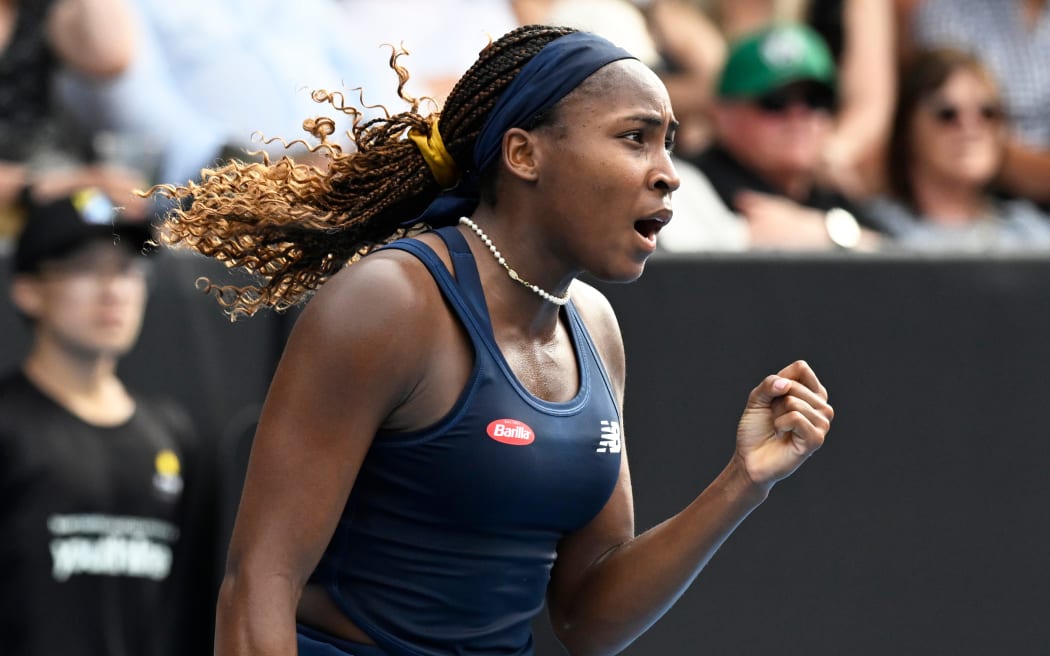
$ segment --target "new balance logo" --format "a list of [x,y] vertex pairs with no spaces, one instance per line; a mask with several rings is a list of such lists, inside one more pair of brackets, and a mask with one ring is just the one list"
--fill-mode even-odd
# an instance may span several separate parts
[[601,420],[601,434],[599,438],[599,444],[596,450],[599,453],[621,453],[621,445],[620,428],[617,421]]

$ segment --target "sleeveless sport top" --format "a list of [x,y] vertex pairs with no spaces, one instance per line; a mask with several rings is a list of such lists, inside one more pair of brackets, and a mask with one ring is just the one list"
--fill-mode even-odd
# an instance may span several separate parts
[[448,414],[431,428],[411,433],[379,432],[367,455],[330,544],[311,580],[323,584],[343,611],[385,651],[393,655],[529,655],[533,653],[531,621],[542,608],[557,545],[563,536],[584,526],[603,508],[616,484],[620,465],[620,420],[612,388],[592,342],[571,302],[563,310],[572,338],[580,376],[577,396],[566,403],[549,403],[530,394],[515,377],[495,342],[474,260],[461,233],[452,226],[436,231],[448,245],[454,265],[455,279],[430,247],[415,239],[402,239],[385,247],[404,250],[418,257],[426,266],[469,335],[475,354],[474,366],[466,386]]

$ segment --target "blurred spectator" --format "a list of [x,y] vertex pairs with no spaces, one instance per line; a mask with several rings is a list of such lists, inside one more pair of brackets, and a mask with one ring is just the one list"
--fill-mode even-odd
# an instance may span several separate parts
[[959,50],[943,48],[917,52],[901,84],[899,106],[894,126],[888,175],[892,193],[869,204],[867,214],[899,244],[909,249],[982,251],[1050,248],[1050,218],[1024,199],[1005,200],[995,197],[990,189],[1002,162],[1007,133],[1003,106],[994,77],[975,56]]
[[137,340],[147,297],[146,263],[140,252],[149,233],[144,223],[113,223],[115,211],[108,199],[96,190],[80,190],[70,197],[29,206],[25,230],[18,239],[10,292],[16,307],[31,327],[33,341],[20,369],[0,377],[0,569],[0,639],[4,653],[22,656],[84,655],[145,656],[210,653],[210,628],[213,604],[209,523],[199,510],[207,485],[185,414],[170,402],[143,398],[128,391],[116,373],[117,362]]
[[131,170],[91,163],[91,152],[85,145],[87,140],[69,132],[54,110],[51,90],[54,74],[64,67],[96,80],[115,76],[129,64],[135,35],[123,0],[42,0],[38,1],[0,0],[0,239],[8,239],[18,232],[22,220],[20,200],[27,196],[42,200],[54,199],[82,186],[99,186],[126,208],[132,217],[144,217],[147,203],[131,194],[131,190],[140,185],[141,178]]
[[[335,0],[346,10],[345,17],[338,27],[342,39],[357,52],[362,62],[376,62],[375,55],[382,44],[403,45],[411,54],[404,62],[412,74],[407,90],[414,96],[430,96],[441,106],[457,80],[477,59],[478,52],[490,42],[520,24],[513,0],[444,0],[440,3],[429,0]],[[378,91],[387,95],[371,94],[372,101],[398,105],[397,97],[386,92],[394,86],[385,83]],[[385,59],[379,62],[385,72]]]
[[716,144],[692,160],[709,179],[724,203],[746,219],[750,246],[759,249],[806,249],[871,247],[877,240],[875,234],[860,227],[853,203],[842,194],[821,184],[818,176],[824,144],[832,130],[835,101],[835,67],[829,51],[820,36],[802,24],[779,23],[732,42],[729,55],[719,81],[715,115]]
[[882,185],[881,175],[895,102],[896,70],[896,28],[894,6],[885,0],[714,0],[720,22],[731,37],[753,32],[775,22],[804,22],[823,37],[836,63],[838,74],[838,101],[832,129],[825,140],[818,175],[824,183],[855,199],[876,193]]
[[179,0],[131,0],[139,33],[135,61],[122,75],[104,82],[73,74],[62,80],[61,93],[65,105],[88,130],[107,132],[117,157],[151,162],[153,182],[183,183],[199,176],[200,170],[227,156],[245,157],[245,150],[264,150],[277,157],[288,153],[323,165],[323,158],[311,156],[299,145],[289,153],[280,142],[267,145],[261,139],[312,139],[303,129],[304,120],[323,115],[336,121],[332,140],[345,146],[351,118],[329,105],[315,102],[310,95],[316,90],[345,93],[347,104],[359,107],[357,87],[363,87],[367,102],[396,86],[396,76],[387,66],[388,54],[379,49],[377,37],[367,52],[355,47],[345,29],[348,19],[336,0]]
[[729,40],[734,40],[768,26],[773,23],[790,22],[795,23],[804,21],[807,0],[693,0],[699,4],[719,27]]
[[1007,143],[1000,182],[1008,192],[1050,206],[1050,113],[1050,22],[1050,4],[1044,0],[926,0],[917,7],[912,33],[919,47],[953,46],[975,53],[993,73],[1000,84],[1013,129],[1013,133]]

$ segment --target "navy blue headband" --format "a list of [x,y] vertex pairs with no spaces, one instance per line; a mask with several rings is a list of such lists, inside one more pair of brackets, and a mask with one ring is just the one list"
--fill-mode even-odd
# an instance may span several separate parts
[[423,221],[435,226],[455,221],[459,216],[470,215],[479,203],[480,174],[500,157],[503,135],[509,129],[522,126],[531,118],[551,108],[592,74],[609,63],[625,59],[636,59],[634,55],[599,36],[589,32],[574,32],[550,42],[522,68],[496,102],[478,136],[473,152],[474,166],[465,173],[457,186],[438,197],[421,216],[408,223]]

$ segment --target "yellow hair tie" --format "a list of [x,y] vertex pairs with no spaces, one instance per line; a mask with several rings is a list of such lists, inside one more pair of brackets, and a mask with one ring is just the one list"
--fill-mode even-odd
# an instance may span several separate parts
[[445,147],[436,123],[431,125],[430,135],[425,135],[413,128],[408,133],[408,138],[415,143],[429,167],[436,181],[444,188],[450,188],[458,182],[459,172],[454,160]]

